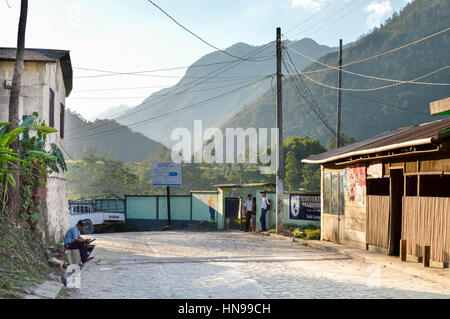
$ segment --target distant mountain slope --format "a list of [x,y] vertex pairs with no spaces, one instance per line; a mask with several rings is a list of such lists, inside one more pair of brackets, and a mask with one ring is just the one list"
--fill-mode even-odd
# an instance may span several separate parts
[[[342,108],[343,132],[359,139],[367,138],[383,131],[435,120],[436,118],[429,115],[429,102],[450,96],[450,86],[433,86],[409,84],[404,84],[385,89],[363,92],[343,91]],[[395,14],[382,26],[344,49],[343,60],[344,64],[378,54],[390,50],[450,27],[450,0],[416,0],[404,8],[400,14]],[[411,80],[443,67],[450,66],[450,31],[417,44],[377,58],[344,67],[346,70],[362,74],[401,80]],[[298,98],[290,84],[290,79],[286,77],[283,89],[284,127],[285,137],[294,135],[301,136],[307,135],[319,139],[324,146],[329,137],[321,126],[305,112],[306,103]],[[223,127],[273,127],[275,119],[274,114],[275,110],[273,93],[269,91],[226,123]],[[337,91],[305,80],[331,124],[335,126]],[[343,88],[363,89],[380,87],[395,84],[391,82],[367,79],[343,72]],[[323,72],[311,73],[307,75],[316,81],[333,87],[337,86],[337,70]],[[441,71],[420,80],[426,82],[435,82],[450,83],[450,68]],[[337,52],[332,52],[319,59],[324,64],[336,66],[338,58]],[[321,70],[325,67],[315,63],[303,71]],[[293,57],[298,55],[290,49],[289,54]],[[297,50],[307,55],[304,50]]]
[[130,109],[130,107],[125,105],[119,105],[121,106],[111,107],[104,111],[88,119],[90,121],[94,121],[98,119],[113,119],[114,116],[119,115],[120,115]]
[[[220,52],[214,52],[203,57],[193,64],[187,71],[185,75],[176,86],[159,91],[148,98],[140,105],[132,109],[124,115],[117,117],[117,122],[126,125],[149,120],[131,128],[140,132],[151,138],[167,145],[174,145],[170,138],[172,130],[178,127],[192,129],[194,120],[202,118],[204,127],[221,127],[224,123],[242,110],[246,105],[255,101],[270,88],[272,82],[270,77],[260,82],[250,85],[267,75],[275,73],[275,44],[257,47],[238,42],[226,51],[237,56],[263,60],[263,62],[237,61],[231,64],[223,63],[234,59]],[[322,46],[310,39],[304,39],[291,44],[296,48],[305,52],[312,57],[318,58],[333,49],[326,46]],[[311,62],[302,57],[295,57],[296,67],[303,68]],[[159,118],[163,115],[184,108],[190,108],[185,112],[173,114],[166,118]],[[219,98],[214,99],[217,95],[225,94]],[[253,56],[249,54],[256,51],[258,52]],[[207,103],[199,104],[206,99]],[[210,64],[204,67],[198,65]],[[217,78],[210,78],[216,74]]]
[[[128,128],[112,120],[98,120],[94,122],[90,122],[85,120],[80,116],[68,110],[66,113],[66,119],[65,150],[71,155],[73,159],[79,159],[83,156],[88,155],[95,155],[99,156],[106,155],[111,155],[121,161],[129,161],[133,160],[138,161],[147,160],[149,156],[160,150],[160,148],[166,149],[163,145],[148,138],[140,133],[134,132]],[[111,131],[109,130],[115,130],[107,134],[101,134],[101,132]],[[77,136],[88,136],[93,135],[85,138],[77,138]]]

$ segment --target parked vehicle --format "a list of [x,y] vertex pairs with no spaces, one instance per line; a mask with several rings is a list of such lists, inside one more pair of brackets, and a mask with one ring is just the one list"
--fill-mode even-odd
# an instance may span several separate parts
[[79,220],[84,220],[85,225],[82,231],[83,234],[91,234],[95,232],[96,228],[103,226],[122,223],[125,223],[125,217],[123,201],[122,199],[93,199],[87,200],[69,201],[69,217],[70,227],[76,225]]

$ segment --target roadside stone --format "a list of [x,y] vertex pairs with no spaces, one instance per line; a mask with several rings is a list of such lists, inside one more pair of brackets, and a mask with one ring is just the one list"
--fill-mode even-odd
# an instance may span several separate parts
[[32,288],[31,289],[32,295],[26,295],[25,298],[28,299],[37,299],[41,298],[46,299],[55,299],[58,294],[63,287],[63,284],[58,282],[50,281],[45,281],[44,283],[36,287]]
[[54,258],[49,259],[48,262],[49,264],[53,266],[58,267],[61,269],[62,269],[65,264],[65,262],[56,258],[52,257]]

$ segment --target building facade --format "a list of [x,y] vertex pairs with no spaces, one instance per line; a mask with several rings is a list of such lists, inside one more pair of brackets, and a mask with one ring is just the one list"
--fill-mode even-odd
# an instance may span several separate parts
[[[22,79],[22,87],[20,92],[19,111],[20,118],[24,115],[29,115],[35,112],[39,113],[39,120],[57,129],[58,133],[48,135],[48,143],[54,143],[63,148],[64,135],[65,99],[70,95],[72,88],[72,69],[69,51],[41,49],[26,49],[24,55],[24,67]],[[41,220],[44,238],[51,241],[59,241],[68,227],[68,206],[67,183],[63,173],[54,173],[48,176],[42,210]],[[13,77],[16,52],[16,48],[0,48],[0,122],[8,122],[9,101],[11,89],[10,85]]]
[[304,163],[320,164],[322,181],[321,239],[396,256],[404,254],[408,260],[421,260],[426,246],[431,248],[430,258],[432,263],[441,267],[449,266],[450,256],[450,118],[433,122],[383,133],[375,137],[303,160]]

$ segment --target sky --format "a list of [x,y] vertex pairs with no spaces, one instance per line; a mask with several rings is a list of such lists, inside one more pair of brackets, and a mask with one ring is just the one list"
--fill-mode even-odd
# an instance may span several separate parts
[[[29,0],[28,20],[26,34],[26,48],[70,49],[74,75],[74,88],[66,103],[67,107],[76,111],[88,119],[111,107],[120,105],[137,106],[151,93],[175,84],[183,74],[183,70],[152,73],[172,77],[168,78],[141,76],[119,76],[95,78],[76,78],[104,73],[78,69],[83,68],[122,72],[141,71],[192,65],[197,59],[214,50],[182,29],[146,0]],[[224,49],[238,42],[243,42],[253,45],[261,45],[274,40],[276,27],[282,27],[282,33],[292,40],[308,37],[323,45],[336,47],[341,37],[344,43],[352,42],[376,27],[395,12],[399,12],[410,0],[208,0],[153,0],[159,6],[185,26],[215,46]],[[20,9],[20,0],[0,0],[0,47],[16,47],[17,27]]]

